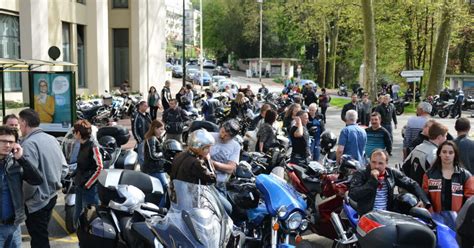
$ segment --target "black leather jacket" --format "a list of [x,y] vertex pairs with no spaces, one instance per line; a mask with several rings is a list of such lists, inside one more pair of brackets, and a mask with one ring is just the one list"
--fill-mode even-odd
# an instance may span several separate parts
[[[359,215],[365,214],[373,209],[378,185],[378,180],[371,176],[371,170],[369,164],[366,169],[362,171],[358,171],[354,173],[350,184],[349,197],[357,203],[357,211]],[[385,179],[388,187],[388,202],[387,206],[388,210],[392,209],[392,204],[394,197],[393,192],[396,185],[405,189],[416,196],[427,206],[431,205],[427,196],[421,187],[413,180],[404,175],[403,173],[395,169],[387,167]]]
[[375,110],[377,112],[381,115],[381,124],[383,125],[387,125],[391,124],[392,120],[392,118],[395,125],[397,124],[397,119],[395,106],[391,103],[387,104],[389,105],[383,104],[381,104],[376,107]]
[[[23,180],[32,185],[39,185],[43,183],[42,175],[40,173],[37,168],[33,166],[26,160],[23,157],[16,161],[13,156],[10,155],[0,162],[6,166],[6,177],[0,177],[0,193],[2,189],[2,178],[6,178],[9,186],[10,194],[12,199],[14,210],[15,218],[13,224],[18,225],[22,223],[25,219],[24,202],[24,197],[22,189]],[[0,200],[1,203],[1,197]]]
[[216,176],[214,171],[209,162],[198,158],[198,157],[189,151],[185,151],[178,154],[173,160],[171,172],[170,177],[171,181],[175,179],[191,183],[198,184],[198,183],[208,185],[214,184],[216,181]]
[[144,136],[145,134],[148,130],[152,120],[150,114],[146,112],[143,114],[139,112],[138,112],[134,118],[133,122],[132,123],[132,131],[133,135],[138,143],[140,143],[144,140]]
[[164,172],[164,162],[162,154],[160,157],[160,152],[162,152],[161,145],[161,143],[156,136],[153,136],[146,140],[146,142],[144,148],[144,164],[142,168],[142,172],[149,174],[159,172]]

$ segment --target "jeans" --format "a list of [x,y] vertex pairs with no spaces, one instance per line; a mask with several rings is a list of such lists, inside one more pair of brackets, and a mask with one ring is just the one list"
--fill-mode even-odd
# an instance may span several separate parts
[[158,106],[149,106],[151,119],[154,120],[155,120],[157,116]]
[[137,147],[138,162],[140,165],[140,166],[144,165],[144,150],[145,140],[144,140],[138,144]]
[[320,157],[320,146],[316,146],[313,142],[311,149],[312,153],[312,160],[315,161],[319,161]]
[[383,124],[382,123],[382,127],[383,127],[389,132],[392,142],[393,142],[392,127],[391,123],[387,125]]
[[80,186],[76,187],[75,192],[76,194],[74,219],[74,223],[78,223],[79,218],[83,210],[87,205],[92,204],[99,205],[99,201],[96,184],[90,188],[90,189],[87,190]]
[[324,123],[326,123],[326,115],[327,107],[321,107],[321,115],[322,113]]
[[31,238],[30,244],[32,248],[49,248],[50,246],[48,237],[49,237],[48,227],[51,217],[52,211],[56,204],[57,196],[54,196],[45,207],[33,213],[29,213],[26,207],[26,214],[27,218],[25,222],[29,234]]
[[21,230],[20,225],[4,225],[0,224],[0,247],[5,248],[21,248],[21,242],[22,244],[21,235]]
[[160,180],[161,184],[162,184],[164,193],[163,196],[160,201],[159,206],[160,207],[165,207],[166,205],[166,200],[168,196],[168,191],[169,181],[167,177],[165,172],[154,172],[156,173],[151,173],[150,176],[154,177]]

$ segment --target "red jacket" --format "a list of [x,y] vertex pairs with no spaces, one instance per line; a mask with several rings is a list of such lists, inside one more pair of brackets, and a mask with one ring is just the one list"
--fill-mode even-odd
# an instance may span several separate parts
[[[474,195],[474,177],[467,170],[463,168],[455,167],[455,169],[451,179],[452,181],[452,189],[451,210],[458,212],[461,208],[464,203],[469,197]],[[438,212],[442,211],[442,201],[441,203],[442,195],[442,173],[440,170],[432,168],[423,176],[423,189],[428,195],[430,199],[434,212]]]

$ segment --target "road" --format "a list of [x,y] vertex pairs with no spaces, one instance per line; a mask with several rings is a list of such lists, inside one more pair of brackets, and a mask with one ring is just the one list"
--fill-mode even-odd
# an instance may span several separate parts
[[[77,247],[77,238],[75,234],[67,234],[64,222],[64,200],[61,193],[58,198],[58,202],[53,212],[50,224],[50,238],[52,247]],[[393,166],[402,162],[402,142],[401,129],[406,124],[407,120],[410,115],[406,114],[398,117],[398,129],[394,129],[393,138],[394,136],[393,151],[393,156],[390,158],[389,165]],[[345,125],[340,119],[340,109],[329,106],[327,113],[327,121],[326,128],[330,130],[337,135]],[[332,241],[314,234],[306,234],[302,246],[307,247],[331,247]],[[247,78],[244,73],[233,71],[233,79],[243,86],[250,85],[255,92],[260,86],[257,78]],[[455,119],[442,119],[435,117],[436,120],[448,126],[450,134],[455,135],[454,125]],[[270,78],[262,80],[271,91],[281,91],[282,85],[272,82]],[[178,91],[182,84],[181,79],[173,79],[171,83],[171,88],[173,95]],[[29,242],[29,237],[23,225],[22,230],[23,243],[21,247],[30,247]],[[119,122],[119,124],[130,127],[130,121],[126,119]],[[132,138],[131,141],[124,146],[128,148],[134,146],[135,142]],[[467,116],[468,112],[463,115]]]

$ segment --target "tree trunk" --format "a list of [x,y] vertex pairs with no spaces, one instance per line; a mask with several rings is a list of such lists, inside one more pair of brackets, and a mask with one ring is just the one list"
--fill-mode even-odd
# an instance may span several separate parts
[[376,42],[375,23],[374,18],[373,5],[372,0],[361,0],[362,4],[362,12],[364,24],[364,49],[365,79],[364,86],[372,99],[375,100],[377,88],[376,87]]
[[[427,95],[434,95],[439,93],[443,87],[445,79],[447,63],[449,49],[450,37],[452,26],[452,17],[448,7],[444,5],[441,21],[438,32],[437,37],[435,48],[433,52],[433,58],[429,78],[428,84]],[[447,4],[445,1],[445,5]]]
[[339,11],[334,21],[332,22],[332,26],[330,31],[329,34],[329,49],[330,53],[329,58],[330,66],[329,64],[328,78],[327,82],[329,87],[336,88],[336,61],[337,53],[338,31],[338,23]]
[[322,27],[321,33],[319,36],[319,40],[318,44],[319,48],[319,66],[318,83],[323,86],[320,87],[326,87],[326,65],[327,59],[326,38],[326,30],[325,25],[322,25],[323,29]]

